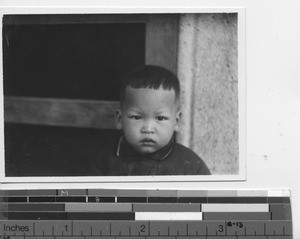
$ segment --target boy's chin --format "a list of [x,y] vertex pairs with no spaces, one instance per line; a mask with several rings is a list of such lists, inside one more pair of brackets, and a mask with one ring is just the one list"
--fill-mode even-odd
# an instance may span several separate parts
[[145,147],[136,149],[138,153],[143,154],[149,154],[154,153],[158,150],[157,149],[149,147],[147,147],[143,148]]

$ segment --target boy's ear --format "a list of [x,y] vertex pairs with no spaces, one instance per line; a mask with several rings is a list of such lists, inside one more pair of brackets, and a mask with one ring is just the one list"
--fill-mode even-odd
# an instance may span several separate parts
[[180,128],[181,116],[182,114],[180,110],[179,110],[176,115],[176,118],[175,131],[178,132]]
[[122,111],[119,109],[118,108],[115,112],[115,125],[117,129],[121,130],[122,128]]

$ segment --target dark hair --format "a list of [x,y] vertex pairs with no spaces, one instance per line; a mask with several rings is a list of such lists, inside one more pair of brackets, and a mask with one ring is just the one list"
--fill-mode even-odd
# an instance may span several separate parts
[[143,65],[133,70],[126,74],[121,83],[120,92],[120,102],[122,103],[125,98],[125,93],[126,87],[130,86],[135,89],[143,88],[158,89],[162,86],[166,90],[174,90],[175,94],[176,100],[179,99],[180,89],[180,85],[177,76],[170,71],[164,68],[159,66],[149,65]]

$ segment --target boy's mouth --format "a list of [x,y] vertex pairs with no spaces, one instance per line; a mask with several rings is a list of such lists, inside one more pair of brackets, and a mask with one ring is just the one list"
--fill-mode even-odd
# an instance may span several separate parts
[[140,141],[143,145],[151,145],[155,144],[155,141],[151,138],[145,138]]

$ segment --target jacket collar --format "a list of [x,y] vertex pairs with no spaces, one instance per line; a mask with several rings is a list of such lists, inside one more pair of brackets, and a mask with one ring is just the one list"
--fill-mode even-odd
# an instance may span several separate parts
[[[171,153],[174,147],[175,143],[174,135],[173,135],[170,141],[166,146],[159,150],[153,153],[148,154],[144,154],[143,157],[144,156],[150,159],[157,160],[163,160],[168,157]],[[122,156],[129,157],[127,156],[136,157],[141,157],[143,155],[141,154],[139,153],[134,150],[128,143],[122,135],[119,140],[117,149],[116,154],[118,156]]]

